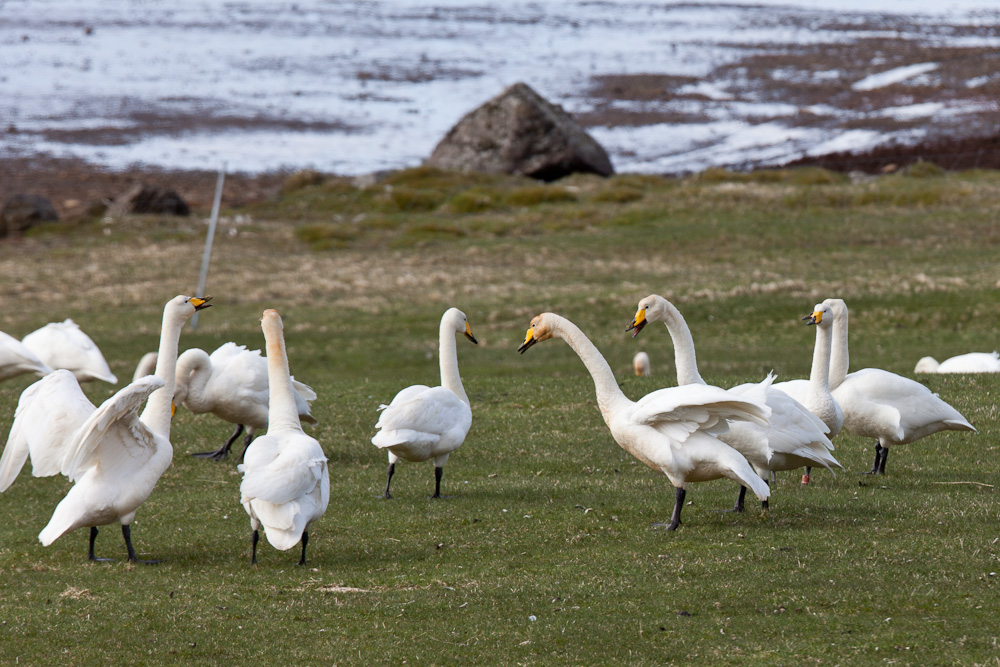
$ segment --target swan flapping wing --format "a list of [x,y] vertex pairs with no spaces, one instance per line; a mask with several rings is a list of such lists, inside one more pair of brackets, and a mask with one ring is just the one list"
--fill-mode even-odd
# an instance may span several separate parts
[[692,384],[660,389],[645,396],[636,402],[632,415],[632,422],[659,428],[665,425],[679,426],[689,433],[695,430],[706,430],[714,434],[724,433],[728,429],[727,420],[737,420],[748,421],[764,426],[768,424],[771,411],[767,406],[745,398],[724,389],[709,385]]
[[0,381],[25,373],[34,372],[43,375],[53,372],[51,368],[39,359],[37,355],[29,349],[20,341],[4,332],[0,332]]
[[0,463],[0,491],[6,490],[14,480],[30,455],[33,475],[39,477],[55,475],[61,472],[63,460],[74,434],[94,411],[95,407],[82,391],[75,376],[69,370],[57,370],[31,385],[21,395],[15,413],[15,418]]
[[80,381],[100,380],[112,383],[118,382],[102,353],[90,337],[70,318],[60,323],[50,323],[24,337],[22,342],[50,367],[71,370]]

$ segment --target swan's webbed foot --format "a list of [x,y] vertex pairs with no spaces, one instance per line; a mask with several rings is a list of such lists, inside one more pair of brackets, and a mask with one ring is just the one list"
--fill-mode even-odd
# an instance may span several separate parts
[[97,527],[90,527],[88,560],[94,562],[115,562],[113,558],[96,557],[94,550],[95,541],[99,531]]
[[676,530],[681,524],[681,512],[686,494],[686,489],[678,487],[675,492],[675,504],[670,522],[668,523],[659,523],[653,524],[652,528],[663,528],[669,531]]
[[384,492],[381,497],[385,499],[392,499],[390,492],[390,486],[392,477],[394,473],[394,463],[390,463],[388,467],[387,476],[386,486]]
[[131,541],[130,528],[127,524],[122,524],[122,534],[125,541],[128,554],[128,559],[130,563],[137,564],[153,565],[162,562],[162,560],[138,560]]
[[888,448],[881,446],[880,441],[876,441],[875,448],[875,455],[872,470],[861,473],[866,475],[885,474],[885,464],[888,453]]
[[215,451],[192,453],[191,456],[198,458],[205,458],[220,461],[228,457],[232,445],[244,430],[244,425],[237,425],[237,428],[224,445]]

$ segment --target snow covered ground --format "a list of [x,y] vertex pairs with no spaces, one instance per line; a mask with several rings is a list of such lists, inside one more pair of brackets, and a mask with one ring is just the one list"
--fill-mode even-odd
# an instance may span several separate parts
[[41,153],[78,157],[116,169],[135,163],[172,168],[265,171],[309,167],[332,173],[355,174],[420,164],[455,121],[511,84],[522,80],[578,117],[608,150],[618,171],[681,173],[713,166],[743,167],[779,164],[808,155],[869,148],[890,140],[913,141],[929,132],[989,125],[996,116],[1000,69],[990,55],[1000,53],[1000,5],[993,0],[779,0],[676,2],[589,0],[373,0],[234,0],[224,3],[196,0],[105,2],[97,0],[0,0],[0,157]]

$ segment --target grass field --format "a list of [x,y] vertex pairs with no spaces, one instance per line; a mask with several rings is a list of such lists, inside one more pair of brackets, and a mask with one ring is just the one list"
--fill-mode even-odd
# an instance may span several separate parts
[[[306,567],[297,567],[298,551],[278,552],[262,541],[258,566],[251,566],[249,521],[240,504],[235,460],[216,464],[186,456],[221,444],[231,427],[213,417],[179,410],[172,426],[174,462],[138,514],[131,533],[140,557],[164,559],[158,566],[89,563],[82,529],[41,548],[36,536],[69,486],[64,478],[33,479],[28,464],[0,502],[0,663],[29,665],[160,664],[426,665],[787,664],[1000,664],[999,376],[916,376],[965,415],[980,433],[941,433],[892,452],[885,477],[868,478],[874,443],[843,433],[835,441],[843,473],[818,472],[804,489],[796,472],[779,474],[768,512],[726,513],[738,490],[726,480],[691,486],[681,528],[672,534],[649,527],[670,517],[673,487],[614,444],[596,408],[592,382],[577,357],[559,340],[516,354],[531,316],[548,309],[572,319],[594,340],[633,399],[674,382],[671,344],[662,326],[650,326],[635,341],[624,332],[641,297],[658,292],[677,304],[692,327],[703,377],[722,387],[760,378],[772,369],[784,380],[808,375],[814,331],[799,320],[823,297],[842,297],[851,309],[852,369],[876,366],[909,376],[918,358],[994,350],[1000,345],[1000,175],[990,172],[946,174],[916,169],[862,184],[816,170],[735,174],[715,170],[682,181],[624,175],[605,181],[578,177],[553,185],[413,170],[361,189],[337,179],[303,179],[267,205],[223,213],[209,283],[214,305],[180,344],[211,350],[228,340],[263,348],[259,314],[271,306],[283,314],[292,372],[316,390],[314,435],[330,460],[331,506],[313,530]],[[205,228],[201,220],[139,218],[63,224],[2,245],[0,329],[19,338],[47,322],[72,317],[92,336],[124,383],[144,352],[155,349],[162,304],[196,283]],[[437,325],[442,312],[452,304],[465,310],[480,345],[458,341],[460,365],[473,410],[473,430],[445,468],[442,500],[432,500],[432,465],[400,463],[393,481],[394,500],[382,500],[386,458],[370,444],[378,406],[407,384],[437,382]],[[33,381],[23,375],[0,385],[0,428],[6,437],[20,392]],[[125,557],[119,529],[108,525],[96,543],[99,555]],[[630,376],[630,359],[641,348],[653,359],[652,377]],[[105,384],[85,386],[96,403],[116,389]]]

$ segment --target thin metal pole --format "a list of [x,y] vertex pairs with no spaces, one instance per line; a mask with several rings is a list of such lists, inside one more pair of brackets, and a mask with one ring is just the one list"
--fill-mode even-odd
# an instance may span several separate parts
[[[218,174],[217,184],[209,224],[205,245],[197,290],[194,296],[203,297],[206,285],[208,271],[211,259],[212,249],[218,218],[227,163],[224,162]],[[191,328],[196,329],[198,321],[199,312],[195,311],[190,321]]]

